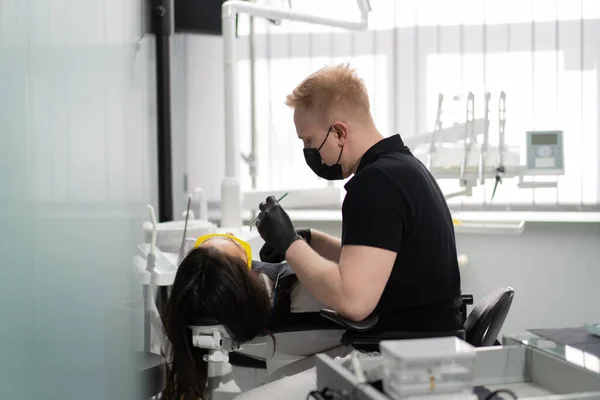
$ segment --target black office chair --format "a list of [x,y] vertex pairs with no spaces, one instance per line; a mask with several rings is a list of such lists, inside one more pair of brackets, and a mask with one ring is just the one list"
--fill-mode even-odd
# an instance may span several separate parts
[[497,339],[512,304],[514,296],[514,289],[510,287],[501,287],[496,289],[483,298],[473,309],[469,315],[464,325],[466,333],[466,341],[476,347],[482,347],[496,345],[500,344]]
[[342,339],[343,344],[365,351],[379,351],[379,343],[383,340],[396,340],[441,337],[458,337],[477,347],[487,346],[495,344],[497,336],[505,320],[511,305],[514,294],[514,290],[508,286],[494,290],[483,299],[466,318],[466,306],[473,303],[473,296],[469,294],[462,295],[461,316],[464,323],[464,329],[444,332],[426,332],[394,331],[369,333],[376,325],[378,321],[378,315],[372,315],[361,321],[355,322],[342,317],[334,311],[325,309],[320,312],[324,317],[339,324],[347,330]]
[[[410,331],[396,331],[374,332],[373,331],[379,319],[377,315],[373,314],[361,321],[352,321],[340,316],[337,312],[327,309],[323,309],[320,314],[326,318],[337,323],[346,329],[341,341],[344,344],[367,352],[379,351],[379,343],[383,340],[396,340],[441,337],[457,337],[464,340],[466,339],[466,333],[465,329],[461,329],[448,331],[426,332]],[[466,306],[473,303],[473,296],[470,294],[461,295],[461,304],[459,305],[461,313],[461,322],[465,323],[466,317]]]

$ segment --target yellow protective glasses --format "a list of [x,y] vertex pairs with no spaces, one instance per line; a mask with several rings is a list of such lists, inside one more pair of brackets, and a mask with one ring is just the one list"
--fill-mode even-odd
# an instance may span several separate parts
[[199,247],[203,243],[211,239],[220,237],[229,240],[233,242],[241,248],[245,253],[247,257],[248,263],[248,268],[251,269],[252,267],[252,252],[250,244],[234,236],[226,234],[210,234],[199,237],[196,241],[194,247],[195,248]]

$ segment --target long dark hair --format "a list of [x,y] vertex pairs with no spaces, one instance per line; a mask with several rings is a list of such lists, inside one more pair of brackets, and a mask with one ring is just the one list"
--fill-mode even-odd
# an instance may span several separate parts
[[242,259],[226,255],[214,248],[196,248],[185,257],[178,269],[170,295],[161,314],[162,322],[166,336],[170,343],[170,352],[167,356],[167,380],[163,396],[164,400],[191,400],[206,399],[207,364],[202,358],[209,351],[192,346],[192,332],[189,326],[194,316],[206,316],[220,321],[234,340],[244,342],[252,339],[266,330],[271,310],[267,290],[256,274],[252,273]]

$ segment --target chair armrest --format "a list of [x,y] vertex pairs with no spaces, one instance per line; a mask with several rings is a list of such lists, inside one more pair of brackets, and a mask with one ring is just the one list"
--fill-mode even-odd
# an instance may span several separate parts
[[461,323],[464,326],[468,317],[467,309],[467,305],[473,305],[474,303],[474,296],[471,294],[462,294],[461,297],[460,313]]
[[352,321],[339,315],[337,312],[329,309],[322,309],[320,312],[321,316],[335,322],[340,325],[345,329],[357,332],[363,332],[367,331],[371,329],[375,326],[378,321],[378,316],[373,314],[369,316],[361,321]]
[[468,305],[472,305],[474,302],[474,298],[472,294],[462,294],[461,296],[462,302],[463,304]]
[[361,350],[369,352],[376,352],[380,351],[379,346],[380,342],[390,340],[421,339],[427,338],[450,337],[457,337],[463,340],[466,340],[466,334],[464,329],[454,331],[434,332],[389,331],[372,334],[368,332],[363,333],[351,332],[346,332],[342,337],[341,342],[345,345]]

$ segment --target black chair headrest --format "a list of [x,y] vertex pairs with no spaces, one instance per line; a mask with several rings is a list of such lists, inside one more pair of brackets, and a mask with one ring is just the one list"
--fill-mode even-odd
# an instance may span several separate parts
[[473,309],[465,322],[465,326],[467,342],[476,347],[491,346],[495,343],[509,311],[514,297],[514,289],[510,287],[501,287],[496,289],[483,298]]
[[221,325],[223,324],[219,321],[211,317],[205,316],[195,316],[189,321],[189,325],[194,326],[208,326]]

